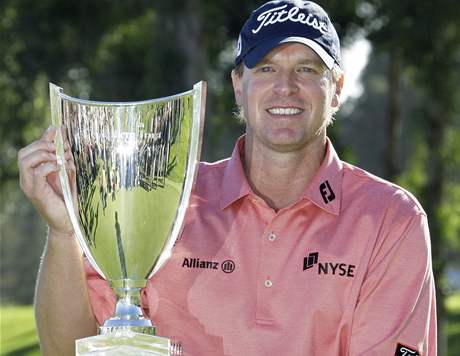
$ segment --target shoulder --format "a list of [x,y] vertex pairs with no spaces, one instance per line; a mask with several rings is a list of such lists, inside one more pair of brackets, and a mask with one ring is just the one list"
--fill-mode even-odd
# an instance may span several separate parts
[[377,205],[386,210],[390,209],[401,216],[427,215],[418,200],[412,193],[400,186],[384,179],[346,162],[343,162],[343,183],[344,195],[352,199],[364,199],[363,203],[371,205]]
[[405,189],[397,185],[355,166],[344,162],[343,187],[343,198],[342,203],[345,210],[354,217],[354,221],[361,219],[367,220],[366,231],[370,231],[373,240],[371,244],[373,252],[370,261],[371,265],[377,264],[383,261],[397,249],[399,254],[414,254],[420,257],[425,256],[428,260],[430,253],[430,237],[427,216],[423,208],[414,195]]
[[225,170],[229,162],[229,158],[228,158],[214,162],[199,162],[198,173],[196,179],[195,188],[194,190],[195,194],[200,195],[218,191],[222,186],[222,182],[225,174]]
[[215,174],[219,172],[223,172],[227,166],[230,159],[231,158],[227,158],[213,162],[209,162],[203,161],[199,162],[199,170],[198,174],[204,177],[209,174]]

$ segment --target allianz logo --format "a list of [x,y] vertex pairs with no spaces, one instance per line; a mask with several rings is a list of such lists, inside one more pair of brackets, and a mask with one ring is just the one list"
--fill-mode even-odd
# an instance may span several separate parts
[[235,269],[235,263],[231,260],[226,260],[222,262],[206,260],[202,260],[199,258],[184,258],[182,264],[182,268],[197,269],[203,269],[220,270],[226,273],[232,273]]

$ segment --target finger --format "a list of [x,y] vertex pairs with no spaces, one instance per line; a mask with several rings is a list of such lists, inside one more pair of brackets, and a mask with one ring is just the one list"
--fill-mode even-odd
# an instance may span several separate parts
[[18,160],[19,172],[19,179],[25,181],[29,181],[30,179],[32,169],[41,164],[47,162],[52,161],[56,161],[56,155],[53,153],[43,149],[35,150],[26,155],[25,156],[23,152]]
[[61,134],[62,134],[64,139],[67,139],[67,125],[63,123],[61,126]]
[[69,177],[71,180],[75,179],[76,175],[76,168],[74,163],[73,160],[68,160],[66,163],[66,169],[68,173]]
[[39,151],[32,152],[32,153],[24,157],[21,161],[21,168],[26,171],[35,168],[40,165],[48,162],[52,162],[56,163],[57,161],[56,156],[55,154],[48,151],[43,150],[39,150]]
[[76,167],[73,160],[69,160],[67,163],[68,173],[69,180],[72,197],[74,204],[75,206],[76,204],[77,198],[76,191],[77,193],[76,171]]
[[64,150],[67,151],[71,149],[71,148],[70,144],[68,140],[65,140],[64,143]]
[[42,140],[50,142],[54,142],[54,140],[56,133],[57,130],[55,129],[57,128],[52,125],[50,125],[44,133],[41,138]]
[[19,161],[30,154],[35,151],[41,150],[45,150],[51,152],[55,152],[55,147],[53,143],[46,141],[40,140],[38,140],[33,142],[27,146],[23,148],[18,151],[18,159]]
[[40,150],[38,151],[34,151],[28,155],[22,158],[18,161],[19,169],[19,179],[21,188],[26,194],[33,189],[33,184],[34,178],[33,173],[33,169],[43,163],[50,162],[55,162],[56,158],[54,154],[44,150]]
[[73,159],[72,157],[66,161],[66,169],[72,174],[74,174],[76,171],[76,167]]
[[62,197],[63,196],[62,191],[61,180],[60,182],[59,172],[50,172],[46,177],[47,182],[58,195]]
[[61,127],[61,133],[64,143],[70,142],[69,141],[68,136],[68,132],[67,127],[64,123]]
[[64,153],[64,157],[67,162],[69,159],[73,159],[73,156],[71,151],[70,150],[66,150]]
[[39,192],[43,192],[47,184],[47,176],[52,173],[57,173],[61,167],[57,163],[51,162],[46,162],[39,166],[33,170],[33,176],[34,190],[35,194],[32,195],[37,196]]
[[48,162],[43,164],[32,170],[30,174],[25,176],[23,174],[20,178],[20,186],[24,193],[29,199],[33,200],[37,200],[46,190],[46,177],[53,172],[58,172],[60,168],[56,163]]

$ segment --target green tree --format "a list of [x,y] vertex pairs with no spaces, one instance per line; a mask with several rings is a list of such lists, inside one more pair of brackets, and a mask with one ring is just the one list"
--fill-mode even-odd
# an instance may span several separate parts
[[[388,53],[386,89],[384,93],[387,98],[386,117],[385,176],[397,180],[418,195],[429,217],[432,243],[433,265],[437,288],[438,317],[439,323],[440,355],[446,354],[445,321],[445,297],[446,285],[444,274],[449,250],[459,244],[460,225],[458,220],[460,203],[458,199],[460,170],[457,157],[451,154],[458,150],[455,140],[459,138],[459,101],[460,91],[458,85],[459,76],[458,71],[460,48],[460,19],[457,14],[457,2],[450,0],[432,1],[387,1],[374,0],[361,2],[360,7],[366,21],[366,28],[376,53]],[[408,97],[402,96],[401,85],[403,77],[407,78],[413,94],[409,101],[417,100],[415,109],[411,114],[410,130],[401,136],[401,112],[407,104]],[[408,147],[406,140],[414,141],[405,167],[399,166],[402,146]],[[401,176],[401,168],[405,168],[404,172]]]

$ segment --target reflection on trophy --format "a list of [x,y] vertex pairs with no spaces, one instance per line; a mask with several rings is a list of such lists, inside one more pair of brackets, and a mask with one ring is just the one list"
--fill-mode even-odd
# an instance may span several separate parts
[[[140,305],[140,291],[146,284],[147,279],[159,269],[169,256],[180,231],[196,174],[201,145],[205,107],[206,83],[200,82],[187,92],[169,97],[139,102],[116,103],[98,102],[73,98],[65,94],[61,88],[50,83],[50,92],[52,120],[58,131],[55,142],[58,161],[64,164],[59,174],[65,201],[77,238],[84,253],[98,273],[108,280],[117,297],[115,315],[104,323],[98,336],[78,340],[76,345],[77,355],[128,355],[179,355],[183,352],[180,342],[157,336],[150,320],[144,317]],[[70,182],[67,174],[63,147],[66,136],[70,144],[76,172],[76,182]]]

